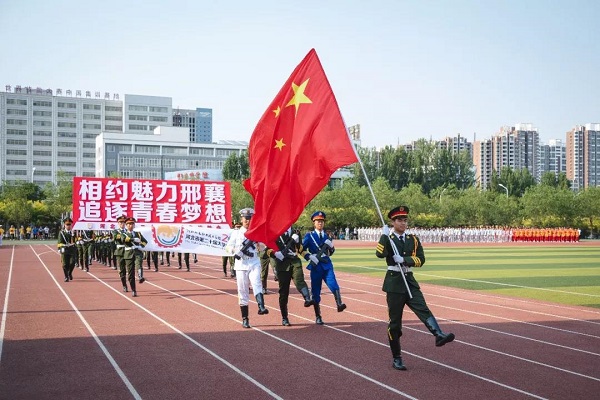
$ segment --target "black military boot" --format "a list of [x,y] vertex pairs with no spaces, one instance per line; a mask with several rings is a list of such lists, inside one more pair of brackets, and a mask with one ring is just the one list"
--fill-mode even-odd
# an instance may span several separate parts
[[263,315],[268,314],[269,310],[265,308],[264,301],[264,297],[263,293],[259,293],[255,295],[255,296],[258,306],[259,309],[258,312],[259,315]]
[[291,325],[288,319],[288,311],[287,304],[282,304],[284,303],[280,300],[279,304],[282,317],[282,325],[285,326],[291,326]]
[[141,269],[138,269],[138,273],[139,281],[138,281],[140,284],[145,282],[145,278],[143,276],[143,267],[139,268]]
[[130,280],[130,285],[132,292],[132,297],[137,297],[137,293],[136,288],[135,279],[131,279],[133,280]]
[[125,277],[122,277],[121,279],[122,287],[123,285],[123,290],[124,292],[128,292],[127,282]]
[[304,307],[309,307],[314,304],[314,300],[311,299],[310,293],[308,288],[306,287],[304,287],[301,291],[301,293],[305,301],[304,302]]
[[428,329],[435,337],[435,347],[441,347],[447,343],[451,342],[455,339],[455,335],[452,333],[447,334],[443,333],[436,320],[434,316],[430,316],[425,322],[425,324]]
[[66,269],[63,269],[64,275],[64,281],[67,282],[69,281],[69,275]]
[[394,334],[389,340],[390,348],[392,353],[393,359],[393,363],[392,365],[394,369],[399,370],[404,370],[408,369],[404,366],[401,354],[401,349],[399,337],[397,337]]
[[320,304],[316,303],[313,304],[315,305],[313,305],[316,318],[316,321],[315,321],[317,325],[323,325],[324,323],[321,316],[320,311]]
[[244,305],[240,306],[242,318],[242,324],[243,328],[250,328],[249,319],[248,315],[249,315],[248,309],[248,305],[242,306]]
[[338,312],[341,312],[347,308],[345,304],[343,303],[341,299],[341,295],[339,289],[333,292],[333,293],[336,303]]

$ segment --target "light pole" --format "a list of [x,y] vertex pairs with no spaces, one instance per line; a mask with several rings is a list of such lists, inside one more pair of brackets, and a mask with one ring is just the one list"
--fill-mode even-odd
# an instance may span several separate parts
[[34,175],[36,168],[37,167],[33,167],[32,169],[31,176],[31,183],[34,183]]
[[441,199],[443,194],[447,189],[448,188],[444,188],[440,194],[439,197],[439,201],[441,204]]
[[499,183],[498,185],[503,188],[504,188],[506,192],[506,196],[508,199],[509,195],[509,192],[507,187],[502,184]]

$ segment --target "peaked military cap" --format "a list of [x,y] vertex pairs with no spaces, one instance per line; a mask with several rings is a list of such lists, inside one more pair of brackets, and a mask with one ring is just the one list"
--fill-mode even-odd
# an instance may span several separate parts
[[132,222],[135,223],[136,223],[136,219],[132,217],[128,217],[125,222],[128,223]]
[[326,219],[326,215],[325,212],[321,211],[316,211],[311,215],[311,219],[312,221],[319,220],[324,220]]
[[388,218],[393,220],[394,219],[400,217],[407,217],[409,213],[409,208],[406,206],[399,206],[389,211],[391,212],[388,213]]
[[62,221],[66,224],[72,224],[73,222],[73,220],[69,217],[67,217]]
[[127,218],[125,215],[122,215],[117,218],[117,222],[125,222]]
[[250,208],[245,208],[239,211],[240,215],[240,216],[245,218],[248,219],[252,218],[252,217],[254,213],[254,209]]

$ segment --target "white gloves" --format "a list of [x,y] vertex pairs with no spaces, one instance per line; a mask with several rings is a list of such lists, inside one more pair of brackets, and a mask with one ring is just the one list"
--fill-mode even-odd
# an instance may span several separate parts
[[140,243],[141,241],[142,240],[138,237],[135,237],[134,240],[135,243]]
[[313,254],[309,255],[309,260],[315,265],[317,265],[319,262],[318,258],[314,255]]
[[334,247],[332,242],[330,241],[332,240],[327,239],[324,241],[324,245],[325,243],[329,248],[333,249]]
[[242,258],[244,254],[240,251],[236,253],[235,256],[237,259],[241,259]]
[[393,257],[394,261],[398,264],[402,264],[404,262],[404,258],[402,256],[398,255],[393,255]]
[[292,238],[297,244],[299,241],[299,237],[298,235],[294,233],[291,237],[292,237]]
[[389,236],[390,232],[390,229],[388,225],[384,225],[383,228],[383,234]]
[[275,256],[279,261],[283,261],[284,257],[283,253],[281,251],[277,251],[276,253],[275,251]]

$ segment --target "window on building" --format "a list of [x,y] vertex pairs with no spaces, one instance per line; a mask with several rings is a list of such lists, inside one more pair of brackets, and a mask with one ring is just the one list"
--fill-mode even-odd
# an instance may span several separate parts
[[105,106],[105,111],[110,112],[122,112],[122,107],[118,106],[107,106],[109,105]]
[[33,104],[34,107],[52,107],[52,102],[48,101],[34,101]]
[[150,106],[149,109],[150,112],[162,113],[166,113],[168,112],[168,108],[166,107],[162,107]]
[[33,143],[34,146],[43,147],[50,147],[52,146],[52,142],[51,141],[41,140],[34,140]]
[[135,105],[129,105],[128,109],[130,110],[128,111],[141,111],[146,112],[148,111],[148,107],[147,106]]
[[147,125],[143,125],[131,124],[129,126],[129,130],[135,130],[146,131],[147,129]]

